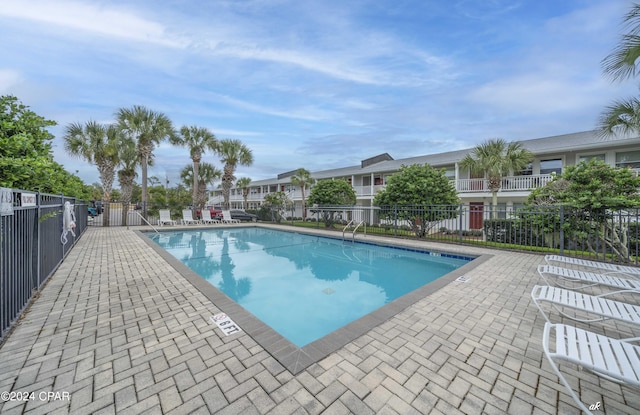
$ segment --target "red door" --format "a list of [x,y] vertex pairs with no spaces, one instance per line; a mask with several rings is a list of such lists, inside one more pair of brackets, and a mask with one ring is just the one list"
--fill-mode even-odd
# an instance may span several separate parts
[[483,212],[484,202],[470,202],[470,214],[469,225],[470,229],[482,229],[483,223]]

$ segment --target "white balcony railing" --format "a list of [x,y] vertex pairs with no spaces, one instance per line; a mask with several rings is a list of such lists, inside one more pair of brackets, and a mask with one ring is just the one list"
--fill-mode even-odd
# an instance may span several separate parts
[[[552,180],[553,176],[549,174],[541,175],[517,176],[507,176],[502,179],[500,192],[528,191],[532,189],[542,187]],[[459,193],[489,192],[488,183],[487,179],[459,179],[451,181]],[[366,197],[373,196],[380,191],[385,189],[385,185],[352,186],[355,192],[357,197]],[[299,201],[303,198],[300,189],[285,191],[288,198],[294,201]],[[248,197],[248,201],[262,201],[267,193],[251,193]],[[243,201],[244,199],[241,193],[230,195],[230,201],[235,202]],[[222,202],[222,196],[218,195],[210,199],[209,203],[214,202],[218,204]],[[308,188],[304,197],[308,198],[310,191]]]
[[[503,177],[500,192],[519,191],[526,191],[537,188],[542,187],[552,180],[553,176],[549,174],[545,174],[541,175],[515,176]],[[461,193],[476,192],[482,192],[489,191],[488,182],[486,179],[458,179],[456,182],[456,190]]]
[[357,197],[364,196],[370,196],[374,195],[380,191],[385,189],[386,185],[378,185],[370,186],[372,185],[367,185],[365,186],[352,186],[355,192]]

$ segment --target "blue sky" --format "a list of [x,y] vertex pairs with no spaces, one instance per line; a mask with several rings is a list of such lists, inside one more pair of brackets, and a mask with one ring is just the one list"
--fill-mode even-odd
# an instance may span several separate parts
[[[601,61],[617,43],[623,30],[622,18],[633,2],[624,0],[249,0],[95,1],[3,0],[0,4],[0,37],[3,43],[0,62],[0,95],[14,95],[38,114],[59,123],[51,131],[55,136],[55,159],[88,183],[98,182],[97,168],[65,155],[61,138],[66,124],[91,120],[113,123],[115,110],[139,104],[168,115],[176,126],[195,125],[208,128],[219,138],[239,138],[254,151],[252,167],[239,167],[236,176],[260,180],[303,166],[312,171],[358,164],[363,159],[388,151],[395,159],[472,147],[490,138],[521,140],[595,129],[600,112],[613,100],[637,94],[637,82],[613,83],[602,75]],[[180,170],[191,162],[187,150],[163,144],[155,151],[156,163],[148,172],[176,184]],[[212,153],[202,159],[221,167]]]

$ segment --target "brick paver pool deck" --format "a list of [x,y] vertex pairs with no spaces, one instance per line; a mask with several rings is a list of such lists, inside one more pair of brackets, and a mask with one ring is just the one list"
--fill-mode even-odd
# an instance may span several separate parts
[[[540,255],[411,241],[420,247],[492,257],[466,273],[468,283],[453,282],[412,305],[294,376],[246,332],[226,336],[209,319],[221,310],[169,264],[134,231],[123,228],[90,228],[52,277],[14,332],[0,348],[0,391],[34,392],[33,400],[0,402],[0,414],[213,414],[471,414],[580,414],[543,355],[541,341],[544,320],[532,303],[530,293],[533,285],[540,283],[535,268],[543,260]],[[587,405],[600,402],[600,413],[640,414],[640,391],[621,386],[564,364],[561,368]],[[589,325],[570,323],[609,335],[624,334],[640,335],[636,330],[609,322]]]

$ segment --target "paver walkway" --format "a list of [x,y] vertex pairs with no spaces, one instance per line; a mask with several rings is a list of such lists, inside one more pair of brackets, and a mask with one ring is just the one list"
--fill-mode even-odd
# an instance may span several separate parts
[[[541,346],[543,320],[529,298],[532,287],[539,282],[534,269],[543,259],[537,255],[454,246],[418,243],[443,250],[476,254],[490,253],[495,256],[466,274],[468,283],[450,283],[294,377],[246,333],[226,337],[208,319],[220,310],[155,253],[135,232],[121,228],[90,228],[58,269],[13,334],[0,349],[0,391],[34,392],[33,400],[0,402],[0,414],[159,414],[292,414],[319,413],[342,414],[576,414],[580,413],[545,360]],[[601,413],[640,413],[640,395],[637,390],[620,386],[567,366],[568,380],[580,388],[583,400],[588,404],[600,402]]]

